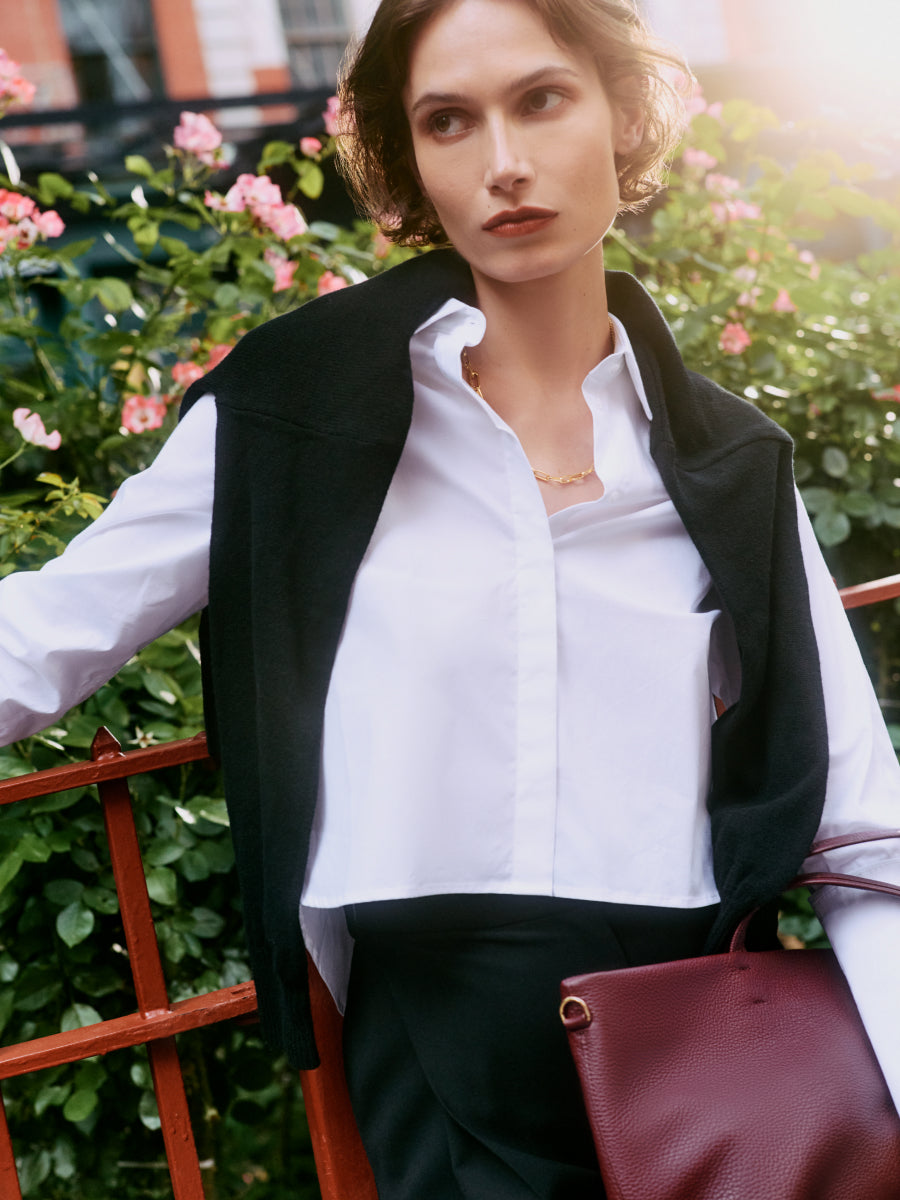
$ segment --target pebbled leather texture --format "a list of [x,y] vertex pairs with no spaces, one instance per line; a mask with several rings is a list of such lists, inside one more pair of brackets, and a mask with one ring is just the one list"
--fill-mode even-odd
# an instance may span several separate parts
[[[573,977],[561,983],[561,1012],[579,1075],[609,1200],[900,1200],[900,1121],[837,961],[831,951],[747,951],[737,943],[729,953]],[[826,875],[813,877],[816,882],[832,882]],[[590,1012],[570,1000],[578,996]]]

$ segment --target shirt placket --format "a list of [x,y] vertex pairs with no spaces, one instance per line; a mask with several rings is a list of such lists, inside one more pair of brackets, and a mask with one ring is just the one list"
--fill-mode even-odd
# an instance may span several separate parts
[[549,523],[542,499],[518,439],[509,431],[507,458],[512,533],[515,548],[516,656],[516,759],[513,874],[524,886],[545,895],[552,892],[557,800],[557,709],[558,705],[557,608],[554,550]]

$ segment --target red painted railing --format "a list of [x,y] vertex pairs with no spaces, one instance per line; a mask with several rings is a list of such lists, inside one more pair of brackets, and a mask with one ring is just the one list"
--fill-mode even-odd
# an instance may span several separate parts
[[[135,828],[127,780],[130,776],[208,758],[205,735],[126,753],[107,730],[98,731],[89,761],[0,781],[0,805],[96,783],[103,810],[113,870],[138,1005],[136,1013],[0,1049],[0,1080],[93,1056],[140,1045],[147,1045],[175,1200],[204,1200],[201,1176],[174,1035],[232,1018],[253,1016],[257,1005],[252,981],[173,1003],[168,998]],[[314,966],[310,963],[314,1023],[323,1066],[300,1076],[323,1200],[377,1200],[374,1182],[354,1121],[344,1080],[341,1047],[341,1019]],[[0,1197],[4,1200],[22,1200],[12,1145],[0,1092]],[[900,575],[841,590],[847,609],[900,596]]]
[[[108,731],[101,729],[95,737],[89,761],[0,781],[0,806],[95,783],[101,800],[113,872],[138,1007],[132,1014],[0,1049],[0,1080],[146,1043],[175,1200],[203,1200],[204,1191],[174,1035],[236,1017],[251,1018],[257,1009],[254,983],[243,983],[171,1004],[168,997],[137,838],[127,779],[132,776],[177,765],[208,760],[205,735],[126,753]],[[371,1173],[356,1128],[343,1079],[340,1016],[311,962],[314,1024],[325,1066],[300,1075],[323,1200],[377,1200]],[[0,1197],[4,1200],[22,1200],[12,1144],[0,1091]]]

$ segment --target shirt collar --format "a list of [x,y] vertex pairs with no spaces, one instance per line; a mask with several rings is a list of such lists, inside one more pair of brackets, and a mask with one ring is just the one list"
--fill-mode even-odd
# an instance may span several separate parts
[[[451,379],[460,380],[459,357],[464,347],[478,344],[483,338],[486,327],[484,314],[479,309],[456,298],[451,298],[419,326],[412,337],[417,340],[431,330],[434,338],[433,351],[439,366]],[[587,377],[586,382],[597,381],[625,366],[647,419],[652,421],[652,414],[633,348],[624,325],[618,318],[610,314],[615,336],[615,347],[613,352],[594,367]]]

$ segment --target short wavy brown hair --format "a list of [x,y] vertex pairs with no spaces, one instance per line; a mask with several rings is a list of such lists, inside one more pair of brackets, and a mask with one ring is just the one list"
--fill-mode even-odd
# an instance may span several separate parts
[[[338,139],[339,165],[363,212],[378,223],[388,238],[406,244],[443,244],[448,240],[433,207],[423,194],[416,174],[410,131],[402,100],[413,42],[425,24],[452,0],[382,0],[364,39],[347,54],[339,89],[345,131]],[[621,211],[638,209],[663,186],[666,162],[680,140],[684,124],[683,105],[672,79],[689,77],[686,66],[676,53],[654,40],[631,0],[522,0],[541,17],[555,40],[566,48],[591,47],[600,77],[612,102],[633,109],[636,103],[643,109],[644,127],[642,142],[632,154],[617,157]]]

